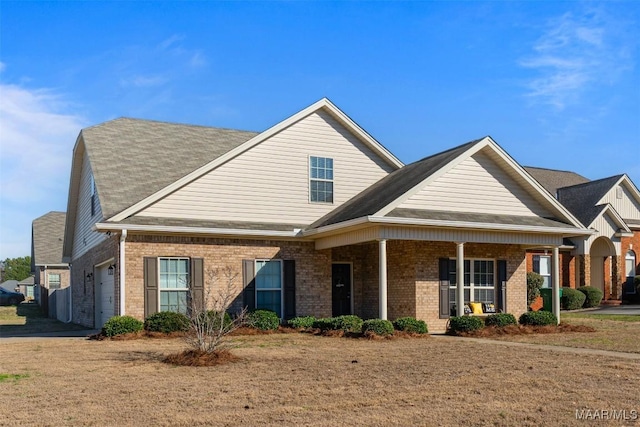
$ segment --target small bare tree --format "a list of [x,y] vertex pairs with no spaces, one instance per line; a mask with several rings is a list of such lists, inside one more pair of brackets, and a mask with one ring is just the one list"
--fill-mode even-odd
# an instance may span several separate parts
[[[221,277],[219,269],[211,270],[206,270],[206,284],[202,298],[192,297],[190,304],[190,329],[186,339],[190,347],[203,353],[213,353],[224,350],[228,350],[232,345],[226,336],[244,323],[246,315],[246,308],[243,309],[232,318],[227,312],[231,305],[236,294],[234,283],[238,275],[229,267],[223,270],[223,282],[219,289],[216,285]],[[217,287],[217,291],[212,290]]]

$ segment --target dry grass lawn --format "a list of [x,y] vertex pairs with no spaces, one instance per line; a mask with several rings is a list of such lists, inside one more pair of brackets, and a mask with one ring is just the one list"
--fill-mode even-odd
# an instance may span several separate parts
[[339,425],[384,426],[486,426],[583,426],[592,424],[575,418],[576,409],[640,410],[638,398],[640,361],[538,350],[440,337],[370,341],[362,339],[332,338],[302,334],[275,334],[234,337],[241,347],[232,351],[242,359],[234,363],[212,367],[177,367],[160,362],[164,356],[185,349],[181,339],[145,339],[130,341],[93,341],[73,339],[39,339],[31,341],[0,340],[0,400],[11,407],[11,417],[0,417],[0,425],[110,426],[147,425],[194,426],[201,425],[232,426],[241,425],[330,426]]

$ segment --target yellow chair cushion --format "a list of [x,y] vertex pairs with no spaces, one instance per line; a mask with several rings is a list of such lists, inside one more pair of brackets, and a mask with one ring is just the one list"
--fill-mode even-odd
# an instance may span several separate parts
[[476,303],[473,302],[469,303],[470,306],[473,314],[483,314],[482,303]]

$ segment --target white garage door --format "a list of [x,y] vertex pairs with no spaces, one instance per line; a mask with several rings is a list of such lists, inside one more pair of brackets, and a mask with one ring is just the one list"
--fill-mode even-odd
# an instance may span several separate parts
[[97,323],[96,327],[100,329],[108,319],[114,316],[115,293],[114,292],[114,276],[107,273],[108,265],[96,268],[96,284],[99,304],[97,308],[98,310],[96,317]]

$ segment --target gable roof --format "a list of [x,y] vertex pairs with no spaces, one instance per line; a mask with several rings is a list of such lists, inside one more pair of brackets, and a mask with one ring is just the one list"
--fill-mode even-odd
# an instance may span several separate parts
[[603,212],[603,207],[600,201],[606,194],[624,175],[614,176],[576,185],[560,188],[558,190],[558,200],[568,209],[584,224],[589,227],[599,214]]
[[291,116],[263,132],[256,134],[250,139],[228,151],[224,155],[213,158],[207,163],[188,174],[170,183],[166,186],[110,218],[105,215],[110,221],[120,221],[149,206],[163,197],[204,175],[224,163],[257,145],[274,135],[322,108],[329,113],[381,158],[389,164],[396,168],[401,168],[404,164],[349,117],[326,98],[324,98]]
[[89,157],[103,216],[109,218],[207,163],[219,157],[258,134],[253,132],[125,118],[119,118],[81,131],[81,137]]
[[309,228],[317,228],[346,221],[357,218],[373,215],[416,186],[457,157],[482,140],[478,139],[440,153],[419,160],[391,173],[323,217],[314,222]]
[[555,197],[559,188],[581,184],[589,182],[589,179],[574,172],[569,171],[557,170],[542,168],[525,166],[523,168],[545,188],[550,193]]
[[32,267],[46,265],[54,265],[65,264],[63,261],[63,239],[65,231],[66,212],[50,212],[36,219],[32,223]]

